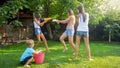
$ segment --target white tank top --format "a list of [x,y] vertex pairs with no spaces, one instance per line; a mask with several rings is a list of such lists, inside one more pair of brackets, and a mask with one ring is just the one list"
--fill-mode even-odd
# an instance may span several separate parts
[[[40,28],[40,27],[34,20],[33,24],[34,22],[34,28]],[[39,21],[38,23],[40,23]]]
[[78,24],[77,31],[87,31],[88,33],[89,29],[88,26],[89,18],[89,14],[88,13],[84,13],[86,14],[86,19],[84,23],[82,14],[79,14],[80,16],[78,20]]

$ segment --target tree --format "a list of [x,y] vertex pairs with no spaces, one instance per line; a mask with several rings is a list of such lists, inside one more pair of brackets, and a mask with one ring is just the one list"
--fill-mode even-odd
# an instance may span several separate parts
[[[73,9],[76,14],[78,5],[82,4],[84,5],[87,12],[89,12],[90,16],[90,23],[95,24],[96,24],[100,21],[98,20],[101,20],[103,16],[102,13],[98,7],[100,6],[102,0],[28,0],[30,1],[26,0],[8,0],[7,2],[0,7],[0,23],[3,24],[4,22],[4,24],[8,23],[4,21],[8,21],[6,20],[11,19],[17,17],[18,17],[19,14],[19,10],[29,9],[31,11],[29,11],[31,14],[35,12],[39,12],[41,13],[43,17],[50,17],[55,18],[62,19],[66,18],[67,14],[67,12],[66,11],[71,8],[72,9]],[[53,37],[53,34],[52,33],[56,34],[58,31],[55,30],[56,33],[53,33],[55,32],[51,30],[51,25],[56,25],[55,28],[55,29],[59,29],[61,27],[55,23],[48,23],[47,25],[46,23],[46,27],[49,34],[49,36],[52,40]]]
[[118,7],[120,3],[120,1],[116,0],[104,0],[103,4],[100,6],[102,11],[103,11],[103,12],[105,16],[101,23],[102,23],[105,28],[104,27],[105,32],[109,33],[106,35],[103,36],[108,36],[109,42],[112,42],[110,41],[116,37],[114,36],[120,37],[119,32],[120,34],[119,28],[120,30],[120,7]]
[[104,30],[107,32],[108,32],[109,43],[110,41],[111,43],[111,41],[114,37],[116,34],[119,38],[120,36],[119,37],[120,30],[119,32],[120,26],[120,17],[119,19],[120,15],[120,12],[115,11],[113,10],[114,11],[109,11],[106,15],[106,16],[103,22],[105,23],[103,23],[105,28]]

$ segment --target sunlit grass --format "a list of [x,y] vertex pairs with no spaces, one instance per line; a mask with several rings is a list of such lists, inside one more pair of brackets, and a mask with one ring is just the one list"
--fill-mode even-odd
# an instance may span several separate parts
[[[68,47],[68,50],[65,52],[64,53],[62,52],[63,48],[62,44],[60,42],[56,41],[48,41],[49,47],[49,48],[51,51],[50,53],[46,52],[45,49],[45,47],[42,41],[41,45],[40,43],[38,50],[42,50],[45,51],[45,56],[45,58],[44,63],[39,65],[35,64],[36,63],[31,64],[31,68],[120,68],[120,43],[114,43],[100,42],[96,42],[94,41],[90,42],[91,52],[92,58],[95,60],[91,61],[88,61],[85,47],[84,43],[82,42],[79,48],[79,57],[77,59],[73,60],[68,60],[72,58],[73,54],[73,50],[71,46],[67,43],[66,43]],[[26,45],[23,43],[18,43],[20,44],[9,45],[11,46],[0,47],[0,68],[23,68],[23,66],[19,64],[19,60],[21,55],[26,48]]]

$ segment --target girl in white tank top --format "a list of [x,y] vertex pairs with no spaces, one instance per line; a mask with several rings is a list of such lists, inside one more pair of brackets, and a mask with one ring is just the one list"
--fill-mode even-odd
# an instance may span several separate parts
[[92,59],[91,58],[90,49],[89,45],[90,47],[89,43],[89,39],[88,32],[89,32],[88,25],[89,18],[89,14],[85,12],[84,8],[81,4],[79,7],[78,5],[78,12],[79,10],[78,19],[78,25],[76,35],[76,46],[77,52],[78,54],[78,50],[80,43],[81,37],[83,37],[85,44],[87,51],[86,49],[88,56],[88,60],[91,61]]
[[81,14],[79,14],[78,24],[77,31],[87,31],[88,32],[89,31],[88,24],[89,18],[89,14],[87,13],[85,13],[86,17],[86,19],[87,20],[83,21],[83,15]]

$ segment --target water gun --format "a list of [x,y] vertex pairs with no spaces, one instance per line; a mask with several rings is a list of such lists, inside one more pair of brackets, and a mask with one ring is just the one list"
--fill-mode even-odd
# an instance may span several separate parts
[[47,22],[52,20],[52,18],[48,17],[50,18],[41,18],[40,22],[47,21]]

